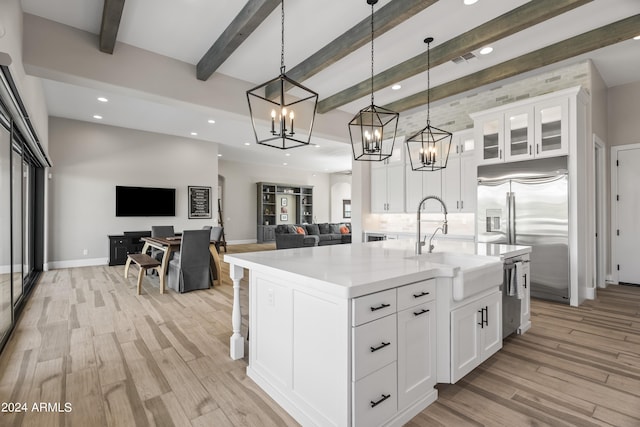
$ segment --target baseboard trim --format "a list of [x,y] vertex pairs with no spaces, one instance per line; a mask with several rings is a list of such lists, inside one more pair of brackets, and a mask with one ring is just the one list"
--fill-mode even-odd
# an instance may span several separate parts
[[54,269],[59,269],[81,267],[108,265],[110,259],[106,258],[93,258],[91,259],[65,260],[66,261],[55,261],[45,264],[44,270],[47,271]]
[[242,240],[232,240],[225,242],[228,244],[232,244],[230,245],[237,244],[253,244],[257,243],[257,240],[255,239],[244,239]]

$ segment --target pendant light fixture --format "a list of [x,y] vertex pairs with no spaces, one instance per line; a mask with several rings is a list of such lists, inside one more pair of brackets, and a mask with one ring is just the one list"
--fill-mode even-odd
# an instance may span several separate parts
[[[281,58],[280,75],[248,91],[247,98],[253,129],[257,144],[283,149],[309,145],[317,108],[318,94],[302,85],[287,77],[285,73],[284,56],[284,0],[281,1]],[[276,96],[266,97],[266,86],[277,86]]]
[[382,161],[388,158],[392,155],[398,125],[399,113],[374,105],[374,6],[379,0],[365,0],[371,7],[371,105],[361,110],[349,123],[349,130],[354,158],[354,160],[369,161]]
[[430,126],[430,43],[434,40],[431,36],[423,40],[427,45],[427,59],[428,63],[427,74],[427,126],[407,139],[406,142],[412,170],[417,171],[434,171],[446,168],[452,137],[452,133]]

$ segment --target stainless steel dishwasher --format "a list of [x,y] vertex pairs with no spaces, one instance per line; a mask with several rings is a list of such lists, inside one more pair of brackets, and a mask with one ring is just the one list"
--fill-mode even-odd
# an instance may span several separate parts
[[503,269],[502,302],[502,318],[503,338],[515,333],[520,334],[527,330],[530,326],[529,303],[530,305],[530,273],[529,254],[522,255],[504,259]]

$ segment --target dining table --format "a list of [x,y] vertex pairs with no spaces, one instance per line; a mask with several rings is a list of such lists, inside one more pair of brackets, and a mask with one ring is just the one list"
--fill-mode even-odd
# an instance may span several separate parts
[[[172,253],[180,250],[181,242],[181,236],[173,236],[169,237],[142,237],[141,239],[144,243],[141,253],[146,254],[150,248],[154,248],[163,252],[159,273],[160,279],[160,293],[163,294],[165,290],[168,265],[171,258]],[[216,247],[218,240],[211,240],[209,246],[209,250],[211,254],[212,263],[211,267],[212,273],[212,286],[217,279],[217,284],[221,285],[221,271],[220,258]],[[127,271],[131,261],[128,257],[125,268]],[[213,274],[214,268],[216,275]]]

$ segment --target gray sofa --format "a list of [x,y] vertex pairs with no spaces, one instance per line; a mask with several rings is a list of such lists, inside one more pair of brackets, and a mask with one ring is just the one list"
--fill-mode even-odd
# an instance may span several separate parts
[[[351,243],[351,227],[350,223],[322,223],[320,224],[302,224],[288,225],[282,224],[277,226],[275,231],[276,243],[276,248],[281,249],[299,247],[321,246],[338,244]],[[340,232],[340,226],[346,226],[349,230],[349,234],[344,234]],[[305,230],[305,234],[300,234],[296,231],[299,226]]]

